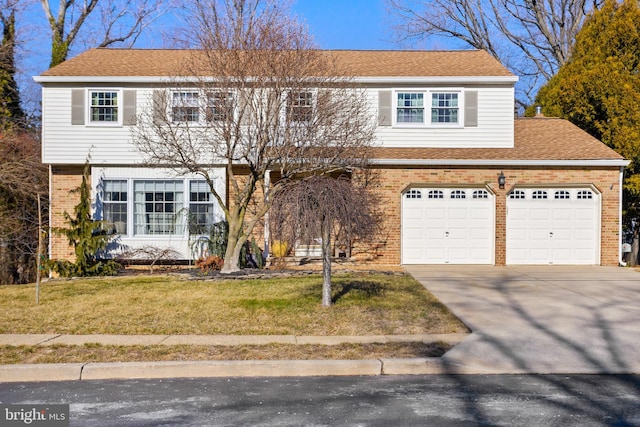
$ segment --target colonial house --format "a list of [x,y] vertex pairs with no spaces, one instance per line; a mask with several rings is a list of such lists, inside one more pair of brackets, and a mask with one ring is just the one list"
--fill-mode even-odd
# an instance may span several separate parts
[[[514,118],[514,86],[518,79],[484,51],[330,51],[368,93],[377,126],[373,166],[380,174],[382,184],[377,190],[384,205],[386,235],[373,261],[386,264],[557,264],[618,265],[621,254],[621,208],[623,168],[629,163],[611,149],[567,121],[539,115],[531,118]],[[83,166],[89,158],[96,216],[111,221],[123,246],[135,248],[150,245],[174,247],[186,259],[193,258],[190,230],[177,213],[186,210],[200,219],[202,227],[223,217],[205,182],[195,175],[178,176],[166,169],[143,166],[141,155],[132,144],[130,128],[141,110],[148,107],[154,89],[165,86],[188,50],[93,49],[34,77],[42,86],[42,154],[50,172],[50,224],[63,227],[63,211],[71,212],[78,199],[69,192],[80,184]],[[73,251],[62,237],[50,235],[50,257],[71,259]],[[227,191],[224,168],[219,169],[216,182],[221,192]]]

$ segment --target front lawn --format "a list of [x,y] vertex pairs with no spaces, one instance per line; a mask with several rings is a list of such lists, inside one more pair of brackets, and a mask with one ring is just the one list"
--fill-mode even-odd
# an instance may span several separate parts
[[0,286],[0,334],[48,333],[63,334],[177,334],[360,335],[445,333],[467,332],[467,328],[412,277],[402,274],[361,274],[334,275],[333,297],[335,304],[329,309],[321,307],[321,277],[317,275],[244,280],[191,280],[178,276],[135,276],[49,281],[41,285],[40,304],[35,306],[35,285]]

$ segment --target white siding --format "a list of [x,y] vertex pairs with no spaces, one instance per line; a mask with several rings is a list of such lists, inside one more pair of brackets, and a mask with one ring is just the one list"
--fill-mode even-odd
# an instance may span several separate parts
[[[83,88],[79,86],[48,86],[43,89],[43,162],[50,164],[83,164],[90,154],[92,164],[104,164],[133,165],[141,163],[142,157],[131,142],[131,126],[107,126],[71,125],[71,107],[72,89]],[[429,147],[452,148],[513,148],[514,130],[514,91],[511,85],[484,86],[456,86],[462,90],[473,90],[478,92],[478,126],[472,127],[455,126],[451,127],[419,127],[379,126],[377,130],[377,142],[384,147]],[[137,88],[137,110],[138,114],[151,105],[152,88]],[[394,90],[393,85],[388,87],[367,87],[373,118],[378,119],[378,90]],[[461,112],[464,110],[464,97],[462,97]],[[133,86],[120,89],[134,90]],[[120,88],[115,85],[108,88]]]
[[[139,164],[143,159],[131,143],[130,126],[109,126],[71,125],[71,87],[44,87],[43,92],[43,162],[53,164],[81,164],[85,162],[90,154],[92,164]],[[137,90],[137,112],[148,105],[150,90]]]
[[[411,147],[426,148],[430,147],[441,148],[512,148],[514,144],[514,92],[513,87],[506,87],[475,87],[462,89],[474,90],[478,92],[478,127],[410,127],[394,126],[378,127],[377,138],[380,144],[384,147],[402,148]],[[390,88],[370,88],[370,98],[377,111],[378,90],[386,90]],[[465,105],[460,105],[461,111]]]

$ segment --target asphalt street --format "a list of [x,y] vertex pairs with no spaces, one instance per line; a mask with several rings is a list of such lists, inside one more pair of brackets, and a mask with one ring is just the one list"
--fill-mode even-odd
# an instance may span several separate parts
[[510,426],[640,426],[640,376],[618,375],[432,375],[422,376],[267,378],[238,378],[80,381],[0,384],[0,404],[33,403],[70,404],[71,426],[124,426],[137,427],[160,426],[284,426],[294,425],[317,426],[355,425],[362,426],[452,426],[479,425]]

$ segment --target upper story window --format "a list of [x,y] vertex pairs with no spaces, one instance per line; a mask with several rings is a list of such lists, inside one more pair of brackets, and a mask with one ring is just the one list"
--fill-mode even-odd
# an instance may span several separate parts
[[462,101],[461,92],[456,90],[437,91],[433,90],[416,90],[412,91],[396,91],[393,107],[395,124],[399,126],[455,126],[462,125],[462,115],[461,105]]
[[119,91],[106,91],[90,90],[90,121],[93,123],[118,123],[119,103]]
[[233,114],[233,93],[224,91],[219,91],[217,92],[209,93],[207,96],[207,103],[206,118],[208,122],[223,121],[229,120]]
[[308,122],[312,119],[313,111],[313,93],[309,91],[293,91],[288,93],[286,109],[287,118],[293,122]]
[[457,124],[459,121],[459,113],[458,93],[432,93],[431,120],[432,124],[448,123],[453,124]]
[[171,104],[172,122],[199,122],[199,94],[195,91],[180,91],[172,93],[172,102]]
[[397,98],[396,119],[397,123],[424,123],[424,93],[397,93]]

